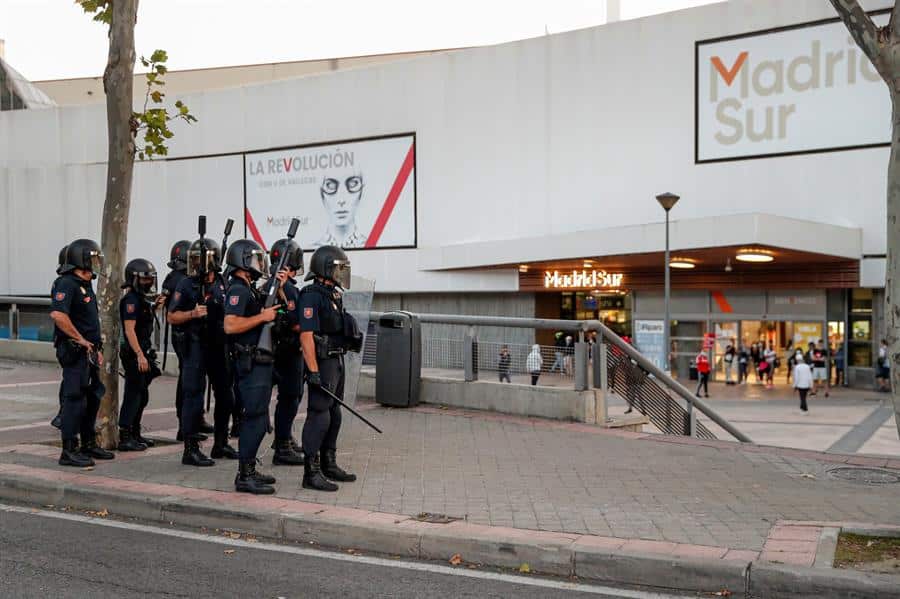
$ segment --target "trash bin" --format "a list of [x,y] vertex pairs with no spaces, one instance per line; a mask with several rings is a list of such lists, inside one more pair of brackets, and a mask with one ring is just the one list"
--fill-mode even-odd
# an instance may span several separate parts
[[376,400],[379,404],[396,407],[411,407],[419,404],[421,373],[421,326],[416,316],[407,312],[390,312],[381,316],[378,321],[377,349],[376,354]]
[[689,367],[689,380],[694,381],[699,380],[697,367],[695,361],[691,360]]

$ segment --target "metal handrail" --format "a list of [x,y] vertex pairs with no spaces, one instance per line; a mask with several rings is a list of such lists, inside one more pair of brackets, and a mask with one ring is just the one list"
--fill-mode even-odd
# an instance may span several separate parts
[[[438,314],[414,314],[421,323],[442,324],[469,326],[491,326],[515,328],[548,329],[581,332],[597,331],[604,340],[617,347],[642,368],[653,376],[691,406],[695,407],[740,442],[752,443],[751,439],[736,428],[715,411],[705,402],[693,394],[683,385],[654,364],[599,320],[568,320],[510,317],[452,315]],[[376,320],[386,313],[380,312],[372,312],[369,317]]]
[[9,296],[0,295],[0,304],[17,304],[26,305],[51,306],[51,299],[44,297]]

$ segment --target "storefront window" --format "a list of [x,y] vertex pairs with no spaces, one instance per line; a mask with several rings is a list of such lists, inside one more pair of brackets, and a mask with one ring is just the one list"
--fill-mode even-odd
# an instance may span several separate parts
[[632,297],[626,293],[611,293],[605,294],[586,292],[563,292],[561,296],[560,318],[564,319],[579,320],[599,320],[615,332],[621,336],[631,335],[631,329]]
[[872,351],[872,314],[873,294],[871,289],[857,289],[851,291],[850,312],[849,366],[869,368],[873,366]]

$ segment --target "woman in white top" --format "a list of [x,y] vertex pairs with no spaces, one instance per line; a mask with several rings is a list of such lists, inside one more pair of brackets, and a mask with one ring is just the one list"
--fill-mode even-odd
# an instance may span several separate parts
[[799,392],[800,398],[800,408],[805,413],[809,412],[806,399],[813,382],[812,372],[810,366],[804,361],[802,352],[798,351],[795,358],[795,364],[793,373],[794,387]]
[[767,387],[772,387],[774,383],[773,381],[777,355],[774,349],[772,342],[770,341],[764,352],[764,359],[768,364],[766,371],[766,379]]

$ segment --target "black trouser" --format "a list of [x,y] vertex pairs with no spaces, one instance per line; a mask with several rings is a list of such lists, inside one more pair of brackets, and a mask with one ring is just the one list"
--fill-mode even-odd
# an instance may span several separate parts
[[[307,456],[315,456],[321,450],[336,450],[336,442],[341,427],[342,417],[340,406],[320,388],[310,386],[307,407],[307,417],[302,433],[302,444]],[[344,365],[342,356],[318,360],[319,371],[323,386],[336,396],[343,399],[344,387]]]
[[181,422],[184,400],[183,384],[184,364],[185,358],[182,345],[173,340],[173,348],[178,359],[179,368],[177,380],[175,400],[176,415],[179,423],[179,430],[181,430]]
[[699,395],[701,387],[704,389],[704,394],[708,396],[708,387],[709,373],[699,373],[699,380],[697,388],[695,395]]
[[119,415],[119,428],[131,431],[134,427],[139,426],[143,412],[149,401],[149,392],[150,378],[149,373],[140,373],[136,357],[131,352],[120,351],[125,376],[122,406]]
[[510,383],[511,383],[511,381],[510,376],[508,371],[500,371],[499,374],[499,382],[502,382],[501,383],[505,380]]
[[232,390],[230,369],[224,346],[203,343],[195,336],[186,345],[184,359],[182,363],[182,379],[184,398],[182,410],[181,427],[185,439],[197,433],[203,410],[204,398],[208,379],[214,391],[216,400],[214,423],[217,439],[224,434],[227,438],[228,423],[232,412],[234,400]]
[[809,388],[797,388],[800,396],[800,407],[802,411],[808,411],[807,400],[807,395],[809,391]]
[[268,413],[272,390],[273,364],[266,364],[254,363],[250,357],[243,355],[239,355],[234,364],[240,392],[242,405],[242,419],[239,440],[239,459],[242,463],[251,462],[256,459],[259,447],[267,431],[268,425]]
[[105,392],[105,387],[100,381],[98,368],[89,362],[87,354],[84,350],[65,345],[69,342],[63,341],[57,347],[56,354],[63,371],[63,377],[60,390],[63,401],[61,437],[63,441],[75,440],[80,432],[82,444],[92,442],[95,436],[95,423],[101,400]]
[[277,384],[277,395],[274,419],[275,436],[276,440],[288,440],[292,438],[292,427],[298,411],[303,389],[302,384],[302,354],[282,352],[276,355],[274,367]]
[[532,386],[536,386],[539,378],[540,376],[540,372],[532,372],[531,375],[531,384]]

